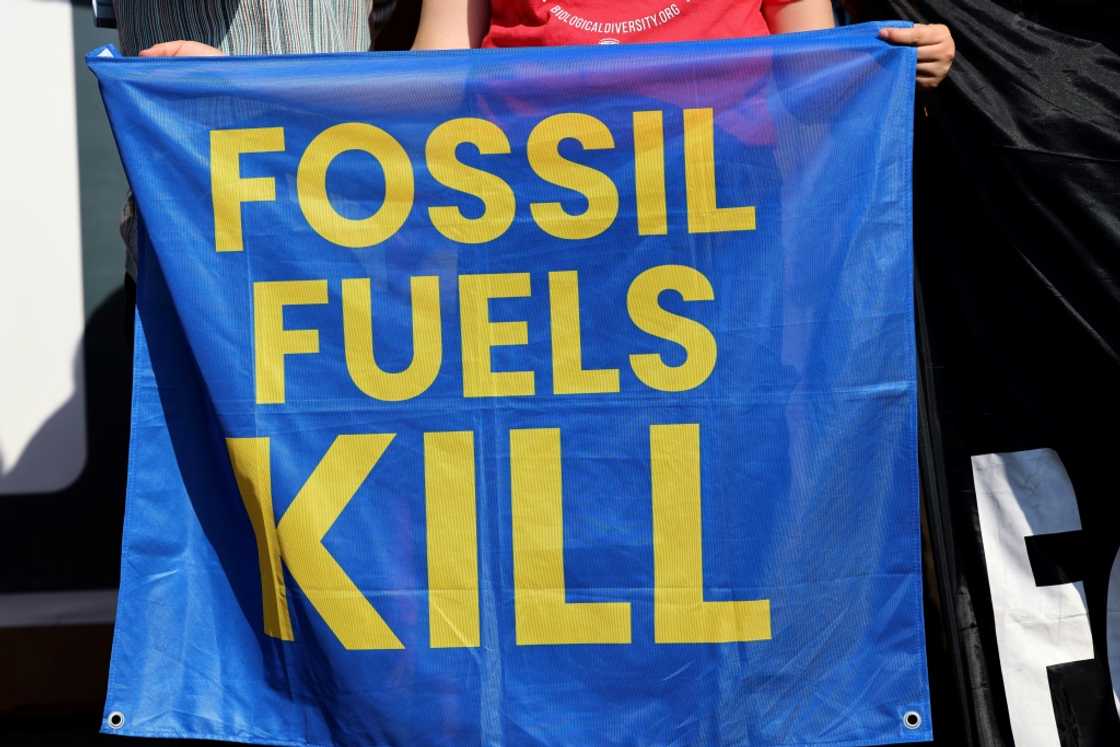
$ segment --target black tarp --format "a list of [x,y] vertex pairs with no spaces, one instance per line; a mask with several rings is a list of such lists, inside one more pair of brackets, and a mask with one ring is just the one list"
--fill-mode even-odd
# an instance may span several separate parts
[[863,9],[866,17],[902,18],[950,26],[957,44],[957,60],[943,87],[919,100],[916,149],[916,257],[924,397],[923,460],[930,577],[930,646],[938,744],[1013,745],[994,629],[989,582],[979,528],[970,456],[1042,448],[1055,449],[1065,465],[1076,492],[1083,530],[1032,538],[1028,545],[1037,586],[1083,581],[1096,658],[1049,667],[1048,677],[1062,745],[1120,745],[1120,722],[1114,706],[1108,663],[1106,619],[1109,573],[1120,542],[1120,490],[1116,480],[1120,429],[1120,1],[875,0]]

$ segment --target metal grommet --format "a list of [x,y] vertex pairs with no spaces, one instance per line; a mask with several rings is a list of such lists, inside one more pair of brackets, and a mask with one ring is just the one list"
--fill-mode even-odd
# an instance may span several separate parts
[[916,711],[910,710],[903,715],[903,724],[905,728],[912,730],[918,729],[922,724],[922,716]]
[[125,718],[123,713],[119,711],[114,711],[107,716],[107,722],[111,729],[119,729],[123,727],[125,722]]

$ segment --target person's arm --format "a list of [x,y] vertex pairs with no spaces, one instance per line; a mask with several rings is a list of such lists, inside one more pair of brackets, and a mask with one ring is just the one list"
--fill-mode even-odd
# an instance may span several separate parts
[[424,0],[417,32],[412,50],[478,48],[489,27],[490,4],[488,0]]
[[776,34],[834,28],[835,23],[832,7],[830,0],[791,0],[787,2],[768,3],[764,0],[762,7],[763,14],[770,32]]
[[[915,24],[909,28],[883,28],[879,37],[892,44],[917,47],[917,62],[916,81],[919,88],[930,89],[940,84],[947,75],[955,56],[955,43],[949,30],[945,25]],[[830,0],[794,0],[784,3],[778,0],[770,4],[763,0],[763,14],[769,29],[773,34],[833,28],[834,22]]]

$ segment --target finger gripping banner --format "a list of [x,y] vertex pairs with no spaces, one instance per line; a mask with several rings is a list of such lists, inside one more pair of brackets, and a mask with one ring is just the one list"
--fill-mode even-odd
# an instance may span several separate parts
[[104,730],[128,735],[197,737],[283,745],[867,745],[931,739],[919,559],[910,195],[914,50],[887,46],[870,26],[778,38],[649,46],[255,58],[140,60],[91,55],[142,219],[130,472],[119,606]]

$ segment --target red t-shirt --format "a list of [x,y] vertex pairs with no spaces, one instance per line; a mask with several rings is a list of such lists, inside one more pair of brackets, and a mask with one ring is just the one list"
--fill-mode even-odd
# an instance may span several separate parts
[[733,38],[768,35],[769,31],[761,11],[763,6],[783,4],[790,0],[491,0],[491,26],[482,43],[484,47],[547,46],[632,43]]

